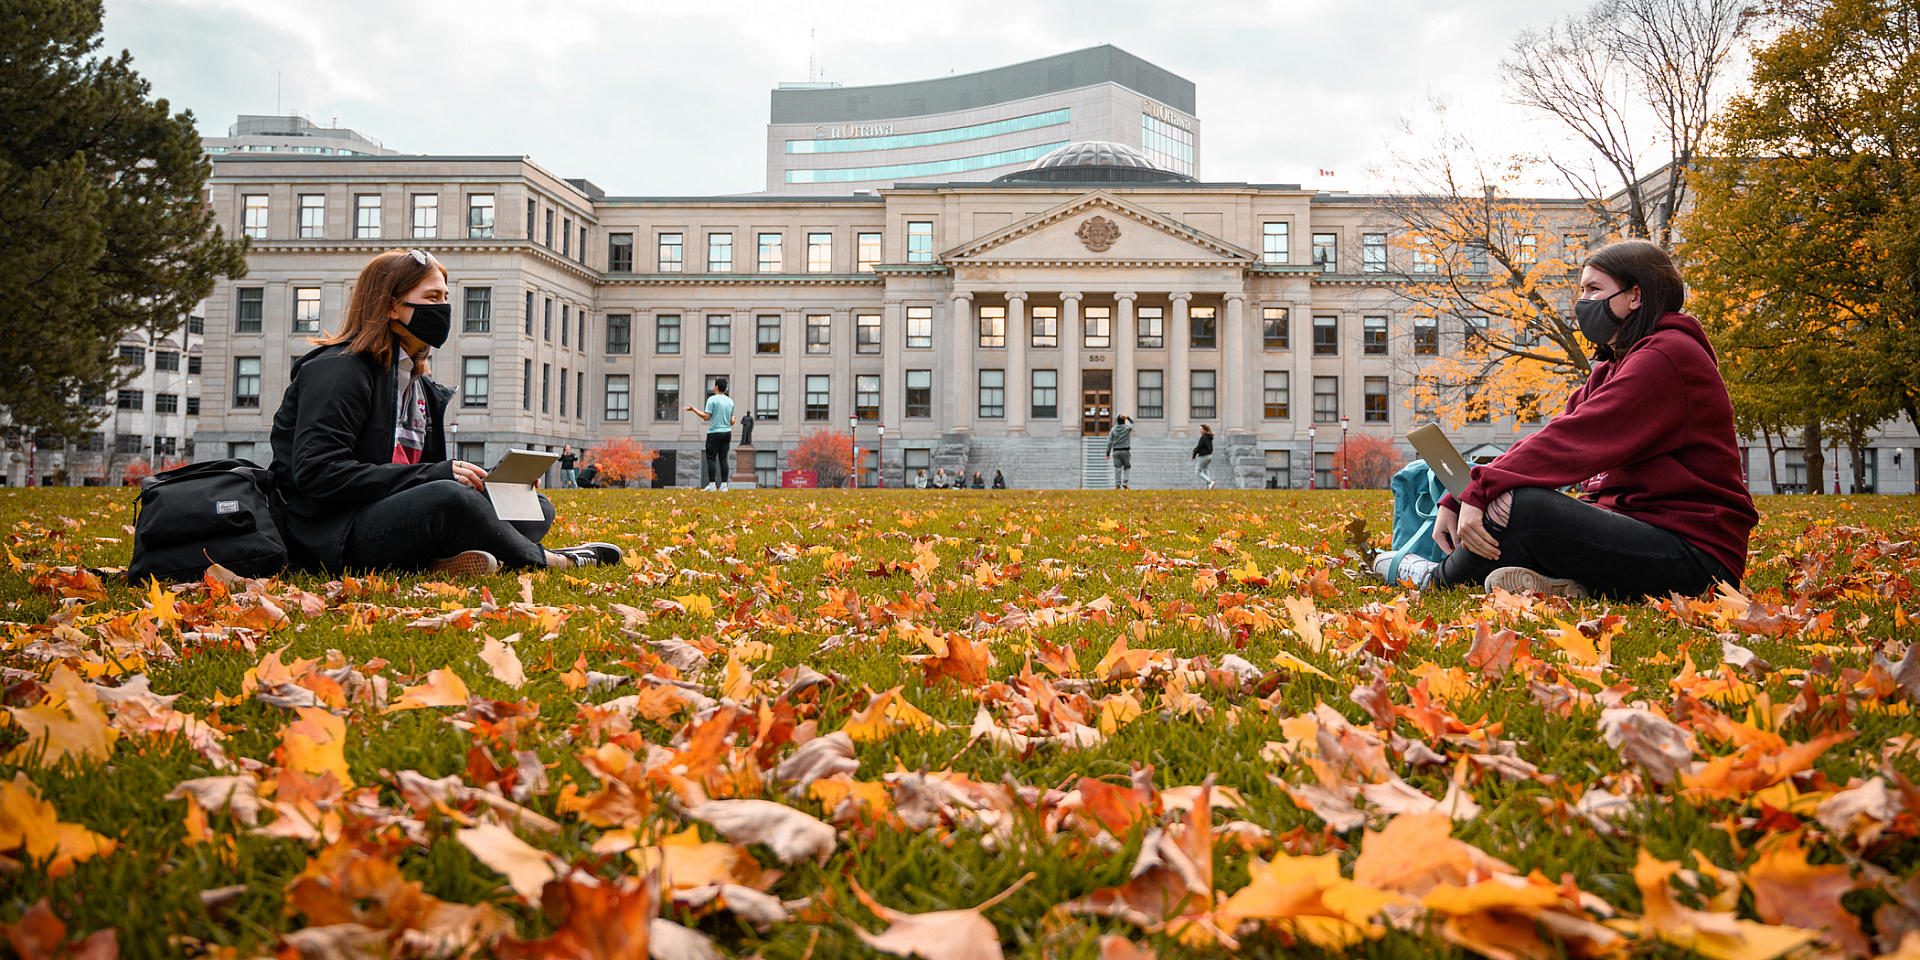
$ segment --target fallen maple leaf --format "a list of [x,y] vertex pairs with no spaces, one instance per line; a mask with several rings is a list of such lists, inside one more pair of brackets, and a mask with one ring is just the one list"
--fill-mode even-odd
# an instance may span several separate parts
[[320,708],[307,707],[296,710],[300,718],[283,729],[281,753],[283,766],[314,776],[331,774],[341,789],[351,789],[354,783],[344,753],[346,736],[344,719]]
[[1685,907],[1677,902],[1667,880],[1682,869],[1678,863],[1657,860],[1642,848],[1633,875],[1642,894],[1644,914],[1639,921],[1613,921],[1611,925],[1655,937],[1715,960],[1769,960],[1814,941],[1818,932],[1785,926],[1773,926],[1736,918],[1732,912],[1706,912]]
[[48,899],[43,897],[25,911],[17,924],[0,923],[0,933],[12,947],[19,960],[54,960],[60,956],[70,960],[118,960],[117,928],[109,927],[96,931],[78,943],[68,943],[66,924],[53,913]]
[[1606,743],[1620,751],[1623,759],[1642,765],[1657,782],[1664,784],[1673,782],[1678,774],[1687,768],[1693,757],[1691,738],[1685,732],[1665,718],[1644,709],[1632,708],[1614,708],[1603,711],[1598,723]]
[[1381,831],[1367,831],[1359,857],[1354,862],[1353,874],[1355,882],[1419,897],[1444,884],[1466,887],[1492,876],[1515,873],[1513,867],[1472,845],[1451,837],[1452,819],[1444,812],[1397,815]]
[[514,649],[499,639],[487,635],[479,655],[480,659],[488,666],[492,675],[496,679],[515,689],[524,686],[527,680],[522,664]]
[[877,936],[856,925],[855,933],[872,948],[902,956],[917,956],[930,960],[1000,960],[1003,956],[998,932],[982,912],[1005,900],[1037,874],[1029,873],[1006,890],[973,908],[914,914],[893,910],[877,902],[850,877],[849,882],[856,895],[868,909],[892,925]]
[[837,845],[837,836],[833,827],[801,811],[771,801],[748,799],[707,801],[688,810],[686,815],[710,824],[730,841],[736,843],[761,843],[769,847],[782,863],[791,863],[810,857],[823,865]]
[[649,960],[650,930],[660,907],[657,892],[650,879],[636,884],[625,878],[607,880],[571,873],[548,884],[541,897],[544,912],[559,925],[552,936],[538,941],[522,941],[508,936],[494,945],[493,952],[504,960]]
[[41,797],[38,790],[23,772],[17,772],[12,782],[0,782],[0,851],[23,850],[32,861],[47,861],[47,871],[50,876],[61,877],[69,873],[76,862],[109,854],[118,846],[115,841],[90,831],[77,824],[60,822],[52,804]]
[[448,706],[466,706],[470,698],[470,693],[464,681],[452,669],[435,669],[428,674],[426,682],[403,689],[400,697],[394,700],[383,712],[388,713],[411,709]]
[[456,838],[484,864],[507,877],[509,886],[526,901],[537,901],[547,883],[553,880],[556,874],[553,860],[545,853],[522,840],[510,830],[497,825],[486,824],[478,827],[456,830]]
[[4,756],[5,762],[13,764],[35,763],[41,767],[53,767],[65,760],[103,762],[109,759],[120,732],[111,726],[94,687],[64,665],[56,668],[47,686],[47,696],[43,702],[29,708],[7,708],[15,721],[27,734],[26,740]]
[[1844,865],[1809,865],[1798,832],[1772,837],[1761,845],[1760,857],[1743,875],[1754,895],[1756,912],[1764,922],[1827,931],[1824,937],[1856,957],[1869,957],[1873,952],[1858,918],[1840,904],[1841,897],[1863,885],[1852,877],[1852,870]]

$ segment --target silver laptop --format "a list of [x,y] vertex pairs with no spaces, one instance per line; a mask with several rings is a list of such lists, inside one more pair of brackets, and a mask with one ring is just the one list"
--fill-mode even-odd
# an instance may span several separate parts
[[486,480],[486,491],[499,518],[503,520],[541,520],[545,517],[534,485],[558,458],[555,453],[527,450],[510,450],[504,459],[488,473]]
[[1470,483],[1470,466],[1437,424],[1429,423],[1408,432],[1407,439],[1427,465],[1453,495],[1458,496],[1462,495]]

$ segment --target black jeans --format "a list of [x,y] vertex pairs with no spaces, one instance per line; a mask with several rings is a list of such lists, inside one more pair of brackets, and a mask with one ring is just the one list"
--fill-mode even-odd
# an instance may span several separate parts
[[491,553],[507,568],[545,568],[545,550],[540,544],[556,516],[553,504],[541,494],[543,521],[504,521],[498,518],[488,497],[457,481],[442,479],[408,489],[361,508],[355,516],[344,547],[343,562],[347,568],[418,570],[436,561],[473,549]]
[[726,483],[730,474],[726,461],[731,438],[731,432],[711,432],[706,435],[702,469],[702,485]]
[[1736,581],[1714,557],[1675,533],[1542,487],[1514,489],[1508,521],[1503,527],[1487,518],[1484,525],[1500,546],[1500,559],[1489,560],[1460,545],[1442,561],[1434,576],[1436,585],[1480,584],[1495,568],[1524,566],[1552,578],[1572,579],[1597,596],[1624,599],[1680,593],[1691,597],[1707,590],[1717,581]]

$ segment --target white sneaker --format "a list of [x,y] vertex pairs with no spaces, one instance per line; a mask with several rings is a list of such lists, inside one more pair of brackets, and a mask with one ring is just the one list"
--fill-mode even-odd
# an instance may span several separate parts
[[[1401,560],[1398,573],[1399,582],[1408,582],[1416,589],[1424,589],[1431,583],[1439,563],[1414,554],[1408,554]],[[1392,554],[1388,552],[1381,552],[1373,565],[1373,573],[1383,580],[1388,580]]]
[[716,491],[716,484],[709,483],[701,488],[702,492]]
[[720,492],[724,492],[728,490],[728,486],[725,482],[717,484],[717,490]]
[[1207,482],[1207,489],[1211,490],[1215,488],[1216,481],[1209,479]]

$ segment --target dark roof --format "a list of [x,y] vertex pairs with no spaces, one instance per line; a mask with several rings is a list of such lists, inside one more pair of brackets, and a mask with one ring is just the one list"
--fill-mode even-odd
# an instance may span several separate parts
[[773,90],[771,102],[771,123],[838,123],[893,119],[956,112],[1109,82],[1113,82],[1188,114],[1196,113],[1195,86],[1190,81],[1108,44],[1072,52],[967,74],[920,81],[878,85]]

